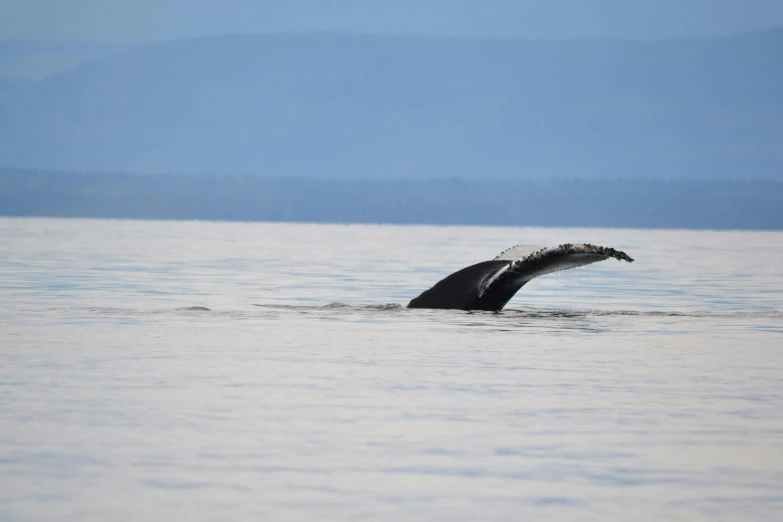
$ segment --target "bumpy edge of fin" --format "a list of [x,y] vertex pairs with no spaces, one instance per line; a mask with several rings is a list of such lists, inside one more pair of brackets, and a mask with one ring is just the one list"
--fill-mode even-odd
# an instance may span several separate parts
[[[489,278],[482,283],[479,290],[479,297],[482,297],[495,281],[502,277],[508,270],[513,271],[522,267],[527,264],[536,262],[548,255],[559,254],[565,255],[586,254],[592,254],[601,256],[606,259],[611,258],[624,261],[631,263],[635,260],[622,251],[610,247],[606,247],[589,244],[574,244],[566,243],[555,247],[544,247],[525,256],[518,259],[508,259],[508,265],[500,269]],[[517,245],[505,250],[494,259],[499,260],[507,253],[515,248],[527,245]]]
[[[550,253],[554,253],[559,251],[564,254],[568,254],[589,253],[603,255],[609,258],[631,262],[635,260],[623,252],[610,247],[605,247],[589,244],[574,244],[566,243],[555,247],[543,247],[538,250],[518,259],[509,259],[510,262],[519,263],[530,261],[540,257],[544,254]],[[519,244],[506,249],[493,259],[498,261],[508,252],[518,247],[527,245]]]

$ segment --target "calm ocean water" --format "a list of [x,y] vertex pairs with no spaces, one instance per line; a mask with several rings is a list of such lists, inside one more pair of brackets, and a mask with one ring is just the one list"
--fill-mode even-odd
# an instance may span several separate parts
[[[783,233],[582,229],[495,228],[23,219],[3,218],[0,229],[0,520],[563,520],[781,520],[783,492]],[[624,249],[638,261],[630,265],[611,261],[538,279],[522,289],[503,314],[410,310],[398,307],[452,271],[488,258],[517,243],[552,244],[590,242]]]

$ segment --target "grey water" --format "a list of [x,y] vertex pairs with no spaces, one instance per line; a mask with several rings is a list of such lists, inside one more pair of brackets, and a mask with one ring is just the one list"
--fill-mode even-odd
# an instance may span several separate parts
[[[724,520],[780,520],[783,498],[783,232],[759,232],[517,228],[31,219],[1,218],[0,233],[0,520]],[[565,242],[589,242],[623,249],[637,260],[632,264],[610,261],[537,279],[521,290],[502,314],[404,309],[406,302],[455,269],[490,258],[516,243],[554,245]]]

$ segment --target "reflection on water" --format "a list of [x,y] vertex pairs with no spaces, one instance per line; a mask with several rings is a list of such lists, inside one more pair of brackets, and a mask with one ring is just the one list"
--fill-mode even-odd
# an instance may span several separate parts
[[[276,519],[503,520],[527,519],[773,520],[783,508],[783,268],[783,233],[274,224],[21,219],[0,219],[0,484],[0,520]],[[611,261],[538,279],[525,287],[502,313],[405,309],[407,301],[453,270],[493,256],[514,243],[556,244],[585,241],[622,248],[638,260],[632,266]]]

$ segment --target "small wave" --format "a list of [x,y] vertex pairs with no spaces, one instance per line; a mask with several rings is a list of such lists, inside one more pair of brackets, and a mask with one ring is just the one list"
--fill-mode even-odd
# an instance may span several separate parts
[[554,309],[541,309],[530,308],[526,309],[508,309],[500,313],[504,315],[513,315],[529,317],[619,317],[625,316],[638,317],[654,317],[709,318],[717,319],[724,318],[760,318],[783,319],[783,312],[779,311],[758,310],[750,311],[686,311],[646,310],[576,310]]
[[263,304],[255,303],[250,306],[269,309],[302,311],[313,310],[377,310],[381,311],[386,310],[397,310],[405,308],[401,304],[397,303],[374,304],[362,305],[355,305],[338,302],[334,302],[324,305],[301,305],[279,304]]
[[326,309],[335,309],[352,308],[352,306],[344,303],[338,302],[334,302],[328,304],[321,307],[319,308]]

